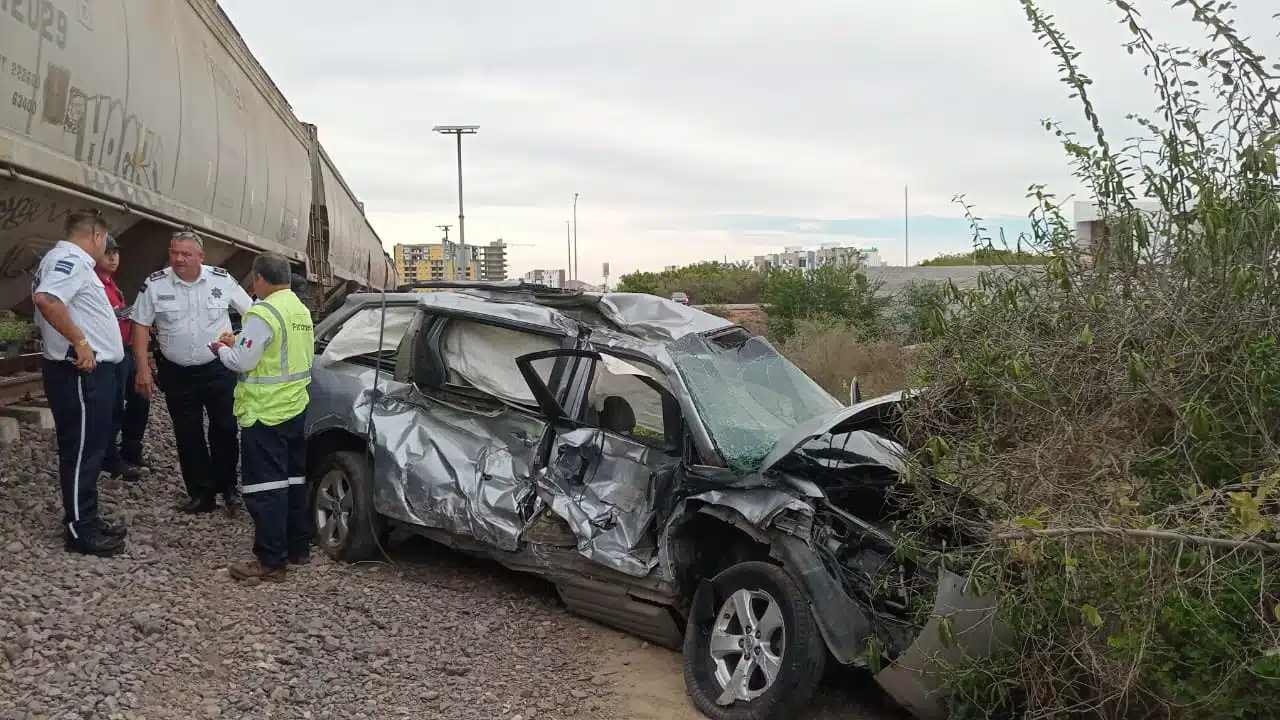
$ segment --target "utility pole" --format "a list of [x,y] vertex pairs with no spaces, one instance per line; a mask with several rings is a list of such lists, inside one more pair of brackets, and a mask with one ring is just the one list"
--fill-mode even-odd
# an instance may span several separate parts
[[573,204],[573,231],[572,235],[573,247],[573,279],[579,280],[578,271],[578,260],[579,260],[577,239],[578,231],[577,214],[576,210],[579,193],[575,192]]
[[455,135],[457,148],[458,198],[459,212],[458,216],[459,238],[459,244],[465,245],[465,225],[463,205],[462,145],[462,135],[467,134],[477,134],[479,125],[458,125],[456,126],[433,126],[433,131],[447,135]]
[[448,243],[448,235],[449,231],[452,225],[445,225],[437,225],[436,227],[443,230],[444,235],[443,242]]
[[566,220],[566,242],[568,257],[568,264],[565,272],[567,278],[571,273],[573,258],[572,236],[571,227],[571,221]]
[[910,268],[909,255],[909,186],[904,185],[904,265]]

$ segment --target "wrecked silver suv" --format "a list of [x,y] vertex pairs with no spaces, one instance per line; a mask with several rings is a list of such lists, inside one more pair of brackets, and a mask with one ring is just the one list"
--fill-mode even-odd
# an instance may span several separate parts
[[944,571],[927,580],[929,619],[923,630],[907,616],[921,572],[895,561],[893,534],[882,523],[887,490],[903,466],[893,430],[899,395],[843,405],[762,339],[721,318],[651,295],[557,291],[515,283],[431,283],[430,292],[356,295],[319,325],[308,418],[309,470],[318,543],[335,558],[354,562],[372,557],[389,529],[412,532],[553,582],[569,610],[683,652],[687,690],[703,714],[724,719],[783,717],[809,703],[828,661],[867,666],[886,692],[921,718],[945,715],[932,669],[989,651],[991,602],[962,594],[963,580]]

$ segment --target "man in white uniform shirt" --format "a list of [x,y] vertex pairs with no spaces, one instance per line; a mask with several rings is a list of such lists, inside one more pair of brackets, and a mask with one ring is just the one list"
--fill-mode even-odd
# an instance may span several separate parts
[[104,522],[99,515],[97,485],[112,429],[117,388],[117,366],[125,357],[119,324],[95,267],[105,254],[109,236],[106,222],[96,210],[71,212],[65,223],[66,239],[57,243],[41,260],[31,291],[43,344],[42,374],[46,396],[54,418],[64,514],[64,538],[67,551],[103,556],[112,556],[123,549],[126,531]]
[[[238,427],[233,410],[236,375],[215,358],[208,345],[232,329],[229,310],[234,309],[242,315],[253,305],[250,296],[225,269],[204,265],[203,241],[195,232],[176,232],[170,241],[170,266],[149,276],[140,290],[131,317],[134,322],[133,346],[137,363],[136,388],[139,394],[149,398],[157,386],[162,390],[173,425],[181,470],[189,499],[180,509],[191,514],[210,512],[217,508],[216,497],[221,494],[230,514],[238,502],[235,490],[238,455]],[[155,379],[146,360],[153,326],[159,343]],[[207,411],[209,425],[207,443],[202,422]]]

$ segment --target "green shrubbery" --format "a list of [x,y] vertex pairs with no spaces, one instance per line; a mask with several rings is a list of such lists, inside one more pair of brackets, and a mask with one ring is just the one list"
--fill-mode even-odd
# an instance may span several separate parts
[[34,328],[34,323],[19,317],[10,312],[0,314],[0,342],[7,342],[23,340],[30,336]]
[[885,335],[884,311],[890,301],[877,292],[878,286],[870,283],[857,264],[831,264],[817,267],[807,272],[796,269],[770,271],[764,284],[760,299],[769,318],[769,335],[779,341],[784,341],[792,335],[800,321],[814,321],[851,330],[867,341]]
[[687,293],[694,304],[713,314],[728,318],[733,314],[725,305],[758,303],[769,316],[769,336],[781,342],[793,335],[799,323],[818,323],[842,332],[849,331],[864,341],[899,341],[910,344],[926,338],[934,308],[943,306],[943,284],[929,281],[913,281],[902,291],[892,296],[883,292],[879,284],[869,281],[859,264],[840,264],[821,266],[806,273],[799,270],[777,269],[761,273],[745,263],[731,264],[704,262],[656,273],[636,272],[621,276],[617,289],[621,292],[641,292],[666,297],[677,291]]
[[1044,264],[1048,258],[1040,254],[1024,252],[1020,250],[1000,249],[992,245],[988,245],[967,253],[946,254],[922,261],[920,266],[969,266],[1038,265]]
[[[997,594],[1000,616],[1014,631],[1014,643],[1002,655],[950,674],[957,718],[1274,718],[1280,705],[1280,473],[1280,271],[1280,175],[1276,174],[1280,123],[1274,68],[1244,45],[1225,17],[1226,4],[1180,0],[1174,3],[1208,31],[1212,46],[1190,50],[1160,47],[1128,2],[1111,2],[1135,36],[1130,51],[1148,59],[1160,104],[1158,119],[1141,121],[1151,140],[1121,148],[1113,144],[1094,111],[1077,51],[1032,0],[1022,0],[1033,29],[1055,56],[1091,127],[1088,141],[1051,124],[1110,227],[1107,244],[1082,255],[1053,195],[1035,187],[1034,244],[1047,262],[983,280],[974,291],[947,290],[956,313],[934,312],[920,380],[930,388],[908,411],[907,429],[917,454],[908,478],[914,515],[903,530],[960,522],[980,541],[947,550],[942,561],[969,576],[973,588]],[[954,486],[983,500],[983,513],[955,517]],[[1155,198],[1161,211],[1145,212],[1136,206],[1139,197]]]
[[690,298],[692,303],[702,305],[749,304],[758,303],[765,278],[748,263],[724,263],[713,261],[697,263],[661,272],[647,272],[639,271],[623,275],[619,279],[616,291],[646,293],[668,298],[675,292],[685,292]]

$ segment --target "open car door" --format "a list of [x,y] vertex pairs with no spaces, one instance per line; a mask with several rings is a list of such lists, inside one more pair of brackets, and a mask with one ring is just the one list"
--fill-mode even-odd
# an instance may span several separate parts
[[[647,372],[640,364],[609,353],[580,349],[558,349],[525,354],[515,360],[552,430],[535,478],[535,491],[552,512],[567,523],[577,539],[579,552],[597,563],[632,576],[647,576],[656,563],[656,520],[667,512],[681,456],[683,431],[679,403],[666,388],[660,371]],[[577,359],[575,374],[570,378],[565,403],[558,401],[532,366],[537,361],[556,358]]]

